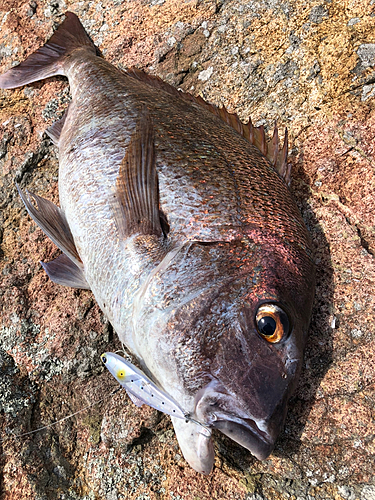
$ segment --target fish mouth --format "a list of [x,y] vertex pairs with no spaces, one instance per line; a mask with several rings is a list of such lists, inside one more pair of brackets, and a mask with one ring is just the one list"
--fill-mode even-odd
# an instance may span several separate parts
[[217,416],[217,420],[211,423],[212,427],[217,429],[231,439],[250,451],[258,460],[265,460],[273,450],[275,441],[265,432],[260,429],[256,423],[256,422],[250,419],[244,419],[227,415],[224,419],[224,416]]
[[[217,429],[225,435],[251,452],[254,456],[260,460],[264,460],[269,456],[273,449],[283,420],[281,411],[272,412],[271,417],[265,412],[263,412],[264,417],[259,416],[255,418],[248,404],[244,405],[242,401],[228,393],[224,386],[218,380],[212,380],[197,393],[196,399],[195,412],[198,421],[203,422],[209,427]],[[257,401],[252,402],[254,406]]]

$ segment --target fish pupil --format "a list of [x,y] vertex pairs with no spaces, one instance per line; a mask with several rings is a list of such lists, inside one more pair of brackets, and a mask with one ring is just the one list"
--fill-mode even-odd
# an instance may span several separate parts
[[270,316],[265,316],[260,319],[258,323],[258,328],[260,333],[266,336],[270,336],[274,334],[277,325],[275,319]]

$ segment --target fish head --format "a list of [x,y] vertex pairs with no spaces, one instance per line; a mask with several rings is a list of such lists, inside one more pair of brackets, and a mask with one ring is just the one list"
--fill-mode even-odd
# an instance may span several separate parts
[[[289,260],[264,250],[258,265],[225,286],[215,300],[215,309],[220,302],[222,311],[226,309],[227,320],[220,332],[205,333],[208,338],[212,335],[219,339],[214,349],[210,348],[209,375],[207,382],[197,392],[195,398],[195,418],[206,425],[217,429],[247,449],[260,460],[266,459],[273,449],[277,438],[284,424],[288,401],[297,384],[303,360],[303,353],[309,325],[314,294],[314,267],[312,261],[299,253]],[[220,321],[211,318],[211,325],[220,325]]]
[[[146,354],[144,362],[163,388],[175,399],[194,420],[209,428],[217,429],[247,449],[259,459],[265,459],[271,452],[284,423],[288,401],[298,380],[311,313],[314,290],[314,263],[305,252],[289,248],[287,252],[268,244],[264,246],[242,242],[205,245],[195,243],[188,246],[188,252],[180,252],[145,291],[137,310],[137,327],[144,332],[142,352]],[[205,436],[200,426],[179,421],[174,426],[180,446],[186,459],[195,470],[208,473],[214,462],[210,436]]]

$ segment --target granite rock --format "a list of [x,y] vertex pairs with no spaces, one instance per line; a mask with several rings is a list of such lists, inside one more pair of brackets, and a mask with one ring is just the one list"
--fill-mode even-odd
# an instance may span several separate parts
[[303,374],[290,405],[285,429],[268,461],[260,462],[222,435],[215,436],[216,458],[213,474],[205,478],[192,470],[182,458],[169,418],[151,409],[135,407],[101,368],[100,353],[121,348],[114,332],[98,308],[90,292],[63,288],[49,281],[39,263],[56,257],[59,251],[30,220],[16,192],[14,181],[58,203],[57,179],[58,165],[56,149],[42,132],[60,116],[70,99],[66,79],[57,77],[16,90],[0,91],[0,431],[0,499],[120,500],[297,499],[371,500],[375,498],[375,350],[374,335],[375,241],[375,162],[375,4],[373,0],[134,0],[128,3],[117,0],[0,0],[0,63],[2,72],[34,51],[50,36],[67,9],[76,13],[107,60],[120,67],[136,66],[157,75],[172,84],[199,96],[266,127],[270,131],[276,119],[280,128],[288,127],[291,144],[289,159],[293,166],[292,190],[314,241],[318,274],[316,297]]

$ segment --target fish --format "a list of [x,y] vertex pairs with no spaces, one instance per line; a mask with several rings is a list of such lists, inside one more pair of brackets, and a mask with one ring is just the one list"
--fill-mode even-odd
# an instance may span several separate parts
[[59,74],[68,77],[72,99],[62,118],[45,131],[59,150],[59,205],[17,186],[29,215],[63,252],[58,258],[41,266],[56,284],[91,290],[98,304],[148,380],[191,418],[171,417],[180,448],[187,462],[198,472],[209,475],[214,465],[214,432],[219,431],[263,461],[271,454],[285,421],[288,403],[299,379],[310,321],[315,287],[315,266],[311,239],[290,190],[291,170],[288,160],[287,131],[281,148],[276,125],[271,139],[267,142],[264,127],[242,122],[237,116],[169,85],[157,77],[132,67],[122,71],[101,57],[75,14],[67,11],[65,19],[48,42],[22,62],[0,76],[0,89],[12,89]]

